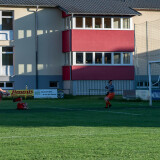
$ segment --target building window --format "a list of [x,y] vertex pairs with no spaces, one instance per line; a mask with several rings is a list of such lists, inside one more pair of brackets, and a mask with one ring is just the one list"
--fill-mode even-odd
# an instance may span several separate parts
[[148,87],[149,86],[149,82],[145,82],[145,87]]
[[137,86],[140,87],[144,87],[144,83],[141,81],[142,82],[137,82]]
[[130,29],[130,18],[123,18],[123,29]]
[[114,18],[114,28],[116,29],[120,29],[121,27],[121,19],[119,18]]
[[105,64],[111,64],[111,53],[105,53],[105,58],[104,56]]
[[104,65],[130,65],[134,64],[132,62],[132,53],[128,52],[127,53],[125,52],[94,52],[73,52],[73,65]]
[[50,81],[50,88],[59,88],[59,82],[55,81]]
[[95,18],[95,28],[102,28],[102,18]]
[[[138,82],[137,83],[137,88],[148,88],[149,86],[149,82],[144,81],[140,81]],[[159,88],[159,84],[154,81],[152,81],[152,86],[153,84],[152,88]],[[153,85],[154,84],[156,85]]]
[[83,64],[83,53],[76,53],[76,64]]
[[129,17],[119,18],[121,17],[112,17],[114,18],[108,17],[74,17],[73,20],[73,28],[94,29],[104,29],[102,30],[109,29],[129,29],[133,28],[131,26],[131,18]]
[[81,17],[76,17],[76,28],[83,28],[83,18]]
[[102,53],[95,53],[95,63],[98,64],[102,64]]
[[121,53],[114,53],[114,64],[121,64]]
[[88,28],[93,28],[92,21],[92,17],[86,17],[85,20],[85,27]]
[[13,82],[0,82],[0,88],[5,89],[13,89],[14,85],[13,86]]
[[2,54],[2,65],[4,65],[13,66],[13,54]]
[[14,72],[13,61],[13,47],[0,47],[0,63],[1,61],[0,66],[0,75],[7,76],[12,76]]
[[13,83],[9,82],[6,82],[6,88],[13,88]]
[[86,53],[86,64],[92,64],[93,62],[93,58],[92,53]]
[[153,81],[152,84],[153,87],[159,87],[159,82],[155,81]]
[[13,30],[13,12],[7,11],[2,11],[2,30]]
[[130,64],[130,53],[123,53],[123,64]]
[[13,47],[2,47],[2,66],[13,66]]
[[111,28],[111,18],[104,18],[104,28]]
[[0,82],[0,88],[4,88],[4,83]]

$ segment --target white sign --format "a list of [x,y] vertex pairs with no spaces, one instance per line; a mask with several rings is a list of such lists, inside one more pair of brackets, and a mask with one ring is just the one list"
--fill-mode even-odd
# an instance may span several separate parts
[[58,98],[57,95],[57,89],[36,89],[38,90],[34,90],[34,98]]
[[136,97],[141,99],[144,100],[149,100],[149,91],[147,90],[136,90]]

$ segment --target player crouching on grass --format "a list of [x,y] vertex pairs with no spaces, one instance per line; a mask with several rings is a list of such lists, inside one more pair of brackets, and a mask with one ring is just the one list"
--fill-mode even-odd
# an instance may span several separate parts
[[7,91],[3,90],[0,88],[0,102],[2,100],[2,96],[5,95],[7,96],[10,95]]
[[107,89],[107,93],[105,98],[104,98],[106,103],[106,107],[105,108],[111,107],[112,106],[109,100],[112,100],[114,97],[115,96],[114,91],[114,85],[112,85],[112,80],[109,80],[109,82],[108,86],[104,87]]
[[28,107],[27,103],[23,103],[22,100],[22,98],[20,97],[16,98],[15,99],[14,97],[13,102],[18,102],[17,105],[17,110],[27,110],[28,108]]

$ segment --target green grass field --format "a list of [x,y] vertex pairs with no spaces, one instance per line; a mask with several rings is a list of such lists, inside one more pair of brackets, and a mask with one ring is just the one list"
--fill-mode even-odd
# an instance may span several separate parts
[[46,100],[26,100],[30,108],[31,109],[22,111],[16,110],[16,103],[14,103],[10,100],[4,100],[0,102],[0,160],[144,160],[160,160],[160,102],[154,103],[154,107],[149,107],[147,102],[130,102],[119,100],[112,101],[113,107],[107,110],[104,108],[105,104],[103,98],[99,96],[80,96],[78,97],[73,97],[64,99]]

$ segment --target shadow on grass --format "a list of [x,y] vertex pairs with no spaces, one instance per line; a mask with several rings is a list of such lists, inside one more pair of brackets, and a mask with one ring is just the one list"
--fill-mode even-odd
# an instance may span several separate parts
[[155,107],[149,107],[148,102],[144,102],[140,101],[141,102],[134,101],[130,102],[122,100],[121,97],[117,97],[112,101],[113,107],[109,109],[104,108],[105,104],[104,100],[104,96],[80,96],[76,97],[69,97],[65,99],[45,100],[29,100],[25,101],[29,104],[30,110],[16,110],[16,103],[13,103],[11,100],[1,101],[0,106],[0,127],[4,126],[8,126],[15,127],[13,126],[22,127],[59,127],[72,126],[95,127],[139,127],[160,127],[160,103],[155,103]]
[[0,112],[0,126],[6,126],[29,127],[59,127],[72,126],[95,127],[160,127],[160,118],[159,120],[160,112],[160,107],[147,107],[143,106],[136,108],[138,107],[125,107],[119,106],[121,107],[115,107],[108,109],[96,107],[92,108],[91,107],[81,108],[75,108],[53,107],[41,108],[43,107],[38,108],[34,108],[27,110],[5,109],[1,109]]

